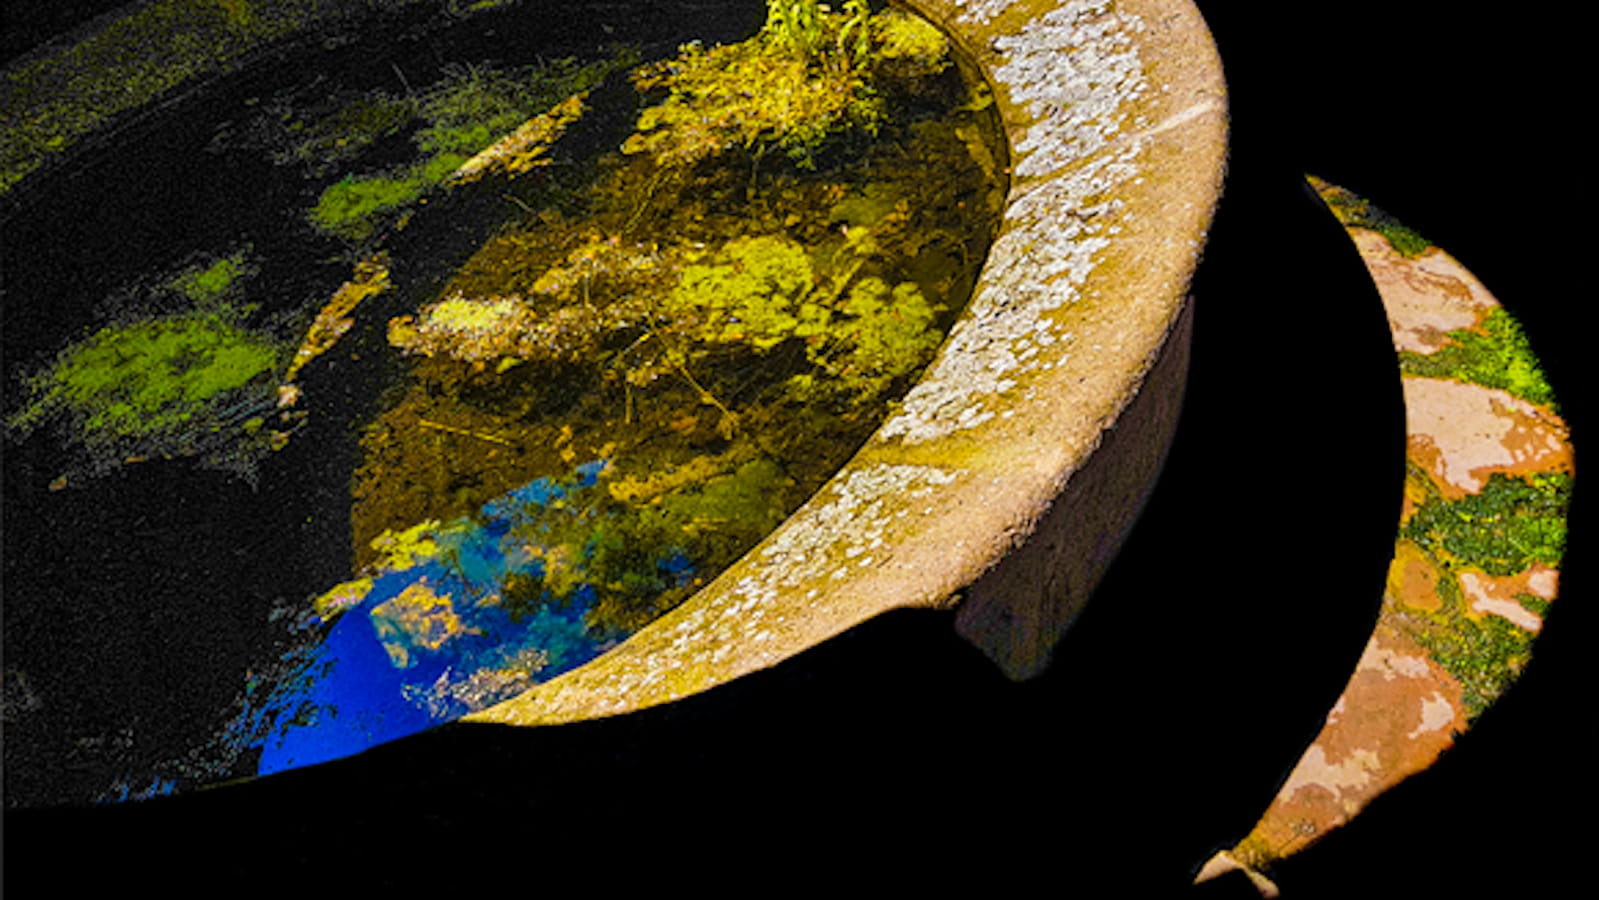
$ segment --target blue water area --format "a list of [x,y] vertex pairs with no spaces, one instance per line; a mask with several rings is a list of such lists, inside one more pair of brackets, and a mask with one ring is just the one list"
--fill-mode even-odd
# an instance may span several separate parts
[[[572,480],[539,479],[485,505],[478,517],[458,520],[433,532],[438,552],[405,568],[380,574],[359,604],[346,611],[289,676],[273,688],[261,710],[248,716],[271,725],[259,742],[258,775],[337,759],[433,727],[520,693],[536,683],[588,662],[616,641],[616,635],[592,635],[583,618],[595,599],[593,587],[584,583],[558,602],[547,602],[530,614],[515,615],[499,603],[501,589],[511,575],[543,576],[543,562],[527,544],[527,528],[544,516],[573,514],[555,502],[582,488],[594,488],[603,460],[578,467]],[[656,561],[657,570],[682,585],[692,575],[692,562],[678,551]]]

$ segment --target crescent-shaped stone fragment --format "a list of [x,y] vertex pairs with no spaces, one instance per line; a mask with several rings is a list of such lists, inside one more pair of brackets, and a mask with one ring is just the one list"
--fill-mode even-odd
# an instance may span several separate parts
[[1399,357],[1406,412],[1407,453],[1404,503],[1378,621],[1352,676],[1318,734],[1286,779],[1264,815],[1242,842],[1207,861],[1196,880],[1205,881],[1240,868],[1267,898],[1279,895],[1266,870],[1354,818],[1377,796],[1433,764],[1513,682],[1526,664],[1557,588],[1574,464],[1570,434],[1520,327],[1478,280],[1453,258],[1372,205],[1343,189],[1312,177],[1311,183],[1348,231],[1380,292]]

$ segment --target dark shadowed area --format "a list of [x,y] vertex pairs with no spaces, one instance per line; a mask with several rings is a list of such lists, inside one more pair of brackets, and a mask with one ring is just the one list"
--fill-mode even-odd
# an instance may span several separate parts
[[[1383,6],[1198,4],[1215,30],[1232,93],[1233,145],[1227,189],[1196,283],[1193,369],[1182,423],[1167,467],[1143,518],[1091,604],[1037,681],[1012,685],[954,633],[947,613],[889,614],[773,669],[676,704],[616,719],[534,730],[452,725],[330,764],[186,796],[124,806],[5,811],[4,885],[18,897],[153,888],[173,894],[457,888],[487,880],[531,891],[683,887],[765,895],[802,881],[835,890],[868,874],[896,888],[959,885],[997,896],[1044,884],[1063,895],[1254,897],[1241,877],[1185,890],[1200,863],[1247,832],[1345,684],[1376,612],[1400,501],[1403,416],[1394,357],[1376,293],[1342,231],[1298,178],[1307,170],[1364,195],[1461,260],[1525,325],[1581,447],[1588,418],[1575,305],[1586,253],[1564,207],[1578,201],[1573,151],[1539,135],[1566,133],[1575,66],[1549,17],[1488,21],[1457,6],[1401,0]],[[1579,489],[1560,593],[1524,678],[1433,768],[1380,799],[1352,824],[1278,870],[1285,897],[1551,895],[1587,869],[1599,734],[1591,711],[1592,527]],[[20,301],[6,297],[7,328]]]

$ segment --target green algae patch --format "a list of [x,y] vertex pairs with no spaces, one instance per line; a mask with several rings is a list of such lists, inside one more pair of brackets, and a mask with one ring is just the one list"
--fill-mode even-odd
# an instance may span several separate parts
[[200,454],[227,441],[227,437],[259,431],[259,419],[275,405],[275,375],[283,360],[280,346],[215,314],[193,312],[106,327],[62,352],[53,364],[30,381],[31,401],[8,422],[24,435],[49,422],[57,423],[71,441],[88,449],[100,468],[121,459]]
[[[387,338],[408,366],[410,383],[397,389],[361,440],[366,458],[354,477],[353,544],[361,564],[373,535],[398,534],[416,522],[470,518],[531,482],[559,482],[559,497],[513,535],[538,564],[508,579],[497,602],[526,620],[582,602],[584,632],[600,643],[623,639],[690,596],[788,517],[860,448],[934,354],[969,296],[998,224],[1004,193],[994,166],[997,124],[949,58],[950,47],[930,24],[851,2],[833,13],[813,3],[770,4],[766,28],[744,42],[712,47],[693,44],[630,73],[642,107],[619,151],[601,154],[589,177],[491,236],[445,286],[389,320]],[[601,467],[589,485],[562,479],[585,459]]]
[[1434,499],[1415,510],[1401,530],[1401,536],[1441,557],[1502,577],[1517,573],[1536,563],[1556,568],[1564,552],[1572,477],[1565,473],[1543,473],[1521,478],[1493,473],[1481,491],[1455,500]]
[[214,306],[236,292],[241,282],[256,274],[257,269],[248,262],[249,249],[247,248],[207,263],[202,263],[189,267],[165,284],[168,289],[184,297],[196,308]]
[[[1436,586],[1439,608],[1424,611],[1407,605],[1390,609],[1410,637],[1463,686],[1466,716],[1473,720],[1518,677],[1529,659],[1536,632],[1522,627],[1500,615],[1472,610],[1459,580],[1465,572],[1503,578],[1521,575],[1536,566],[1558,569],[1565,548],[1572,475],[1556,472],[1517,477],[1494,473],[1480,492],[1450,501],[1427,488],[1428,499],[1406,520],[1399,537],[1417,546],[1440,576]],[[1540,617],[1549,608],[1546,600],[1527,593],[1516,596],[1521,606]],[[1413,468],[1406,483],[1429,484],[1426,474]]]
[[1345,226],[1366,228],[1382,234],[1397,253],[1407,259],[1417,258],[1433,246],[1432,242],[1402,223],[1390,214],[1350,191],[1313,178],[1311,182],[1336,218]]
[[[300,162],[321,173],[337,162],[360,163],[355,151],[402,130],[411,130],[412,162],[374,172],[348,174],[322,191],[307,218],[316,229],[358,244],[367,240],[427,196],[445,186],[464,164],[520,126],[546,120],[546,145],[559,138],[565,127],[582,114],[582,102],[573,103],[614,72],[638,63],[637,49],[619,46],[603,58],[586,64],[569,57],[509,70],[477,66],[449,66],[438,83],[414,98],[393,98],[381,91],[348,99],[334,107],[309,110],[299,119],[309,137],[301,140],[288,139],[292,131],[285,128],[281,140],[290,146],[275,153],[274,160]],[[288,111],[279,117],[292,121],[296,116]]]
[[128,4],[126,9],[105,19],[75,43],[48,47],[5,68],[0,96],[0,164],[0,196],[48,160],[66,151],[82,138],[192,80],[236,62],[254,50],[318,24],[325,27],[380,11],[398,10],[426,0],[157,0]]
[[1554,393],[1540,368],[1536,357],[1520,324],[1501,307],[1494,307],[1476,327],[1447,332],[1447,344],[1436,352],[1428,354],[1400,352],[1400,365],[1403,375],[1444,378],[1502,390],[1535,404],[1557,411]]

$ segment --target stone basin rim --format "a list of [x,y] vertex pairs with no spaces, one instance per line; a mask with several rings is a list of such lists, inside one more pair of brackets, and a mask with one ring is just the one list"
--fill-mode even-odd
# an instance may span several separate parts
[[899,0],[940,27],[992,90],[1010,153],[1010,188],[1001,225],[968,305],[931,365],[877,432],[808,502],[710,584],[603,656],[461,721],[522,725],[555,724],[629,712],[686,697],[782,661],[883,612],[899,608],[955,608],[957,629],[1014,678],[1031,676],[1046,666],[1051,648],[1086,600],[1135,519],[1170,444],[1186,376],[1189,312],[1187,290],[1220,192],[1226,145],[1225,89],[1214,42],[1189,0]]

